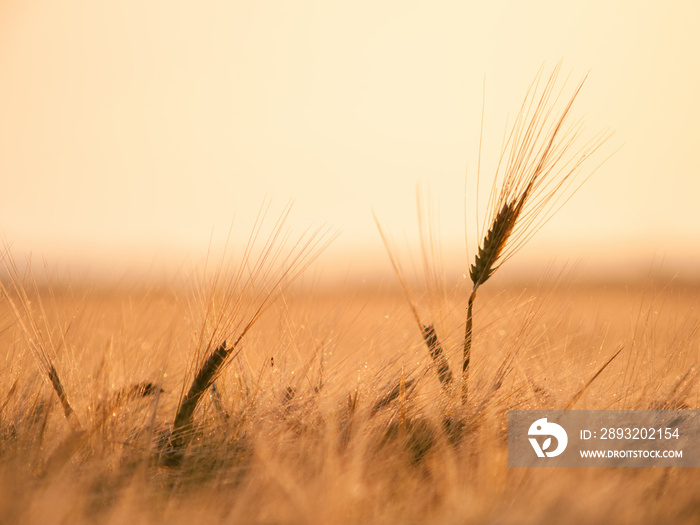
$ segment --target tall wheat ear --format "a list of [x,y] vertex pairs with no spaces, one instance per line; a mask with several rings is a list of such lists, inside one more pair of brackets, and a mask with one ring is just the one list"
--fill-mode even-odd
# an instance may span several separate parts
[[599,167],[600,163],[589,169],[590,159],[610,137],[611,133],[605,130],[587,140],[582,140],[582,120],[572,122],[570,116],[572,106],[583,86],[585,77],[568,98],[564,98],[566,83],[557,88],[561,65],[559,63],[545,81],[542,70],[537,74],[527,93],[501,151],[487,205],[486,232],[481,231],[479,248],[469,271],[472,287],[468,301],[463,352],[462,381],[462,404],[468,403],[468,389],[472,339],[473,305],[478,289],[553,216],[591,174]]
[[[284,292],[287,288],[338,235],[325,228],[307,232],[292,243],[285,224],[292,208],[289,204],[269,229],[266,225],[271,206],[269,202],[261,207],[246,246],[238,262],[230,264],[223,258],[211,277],[204,275],[198,287],[194,305],[201,319],[194,342],[195,356],[188,374],[192,378],[189,389],[185,391],[186,381],[182,385],[183,389],[170,436],[162,451],[162,458],[165,464],[175,466],[181,462],[186,446],[192,438],[194,413],[203,395],[213,384],[230,361],[240,353],[242,341],[261,317]],[[264,230],[271,232],[265,237]]]

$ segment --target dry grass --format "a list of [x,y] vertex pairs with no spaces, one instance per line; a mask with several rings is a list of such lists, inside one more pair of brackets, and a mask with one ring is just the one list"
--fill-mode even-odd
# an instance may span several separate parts
[[[496,280],[477,315],[476,359],[469,407],[454,402],[427,367],[431,365],[409,309],[398,290],[288,291],[249,334],[239,356],[218,375],[217,384],[223,414],[210,393],[205,394],[194,412],[190,438],[176,468],[159,460],[170,431],[192,356],[187,289],[102,291],[55,289],[43,321],[47,330],[60,333],[67,317],[74,323],[53,359],[84,432],[77,435],[66,419],[57,396],[28,352],[28,335],[12,321],[7,301],[0,310],[2,358],[0,404],[0,522],[97,522],[183,523],[189,521],[265,523],[454,523],[458,522],[577,523],[695,523],[700,515],[699,482],[692,469],[508,469],[505,418],[508,409],[564,408],[582,389],[620,344],[625,349],[577,399],[575,408],[698,408],[700,397],[697,381],[700,317],[695,309],[700,290],[692,287],[576,287],[562,281],[558,288],[501,288]],[[461,301],[455,300],[443,342],[446,358],[459,359]],[[49,302],[47,290],[28,294],[29,303]]]

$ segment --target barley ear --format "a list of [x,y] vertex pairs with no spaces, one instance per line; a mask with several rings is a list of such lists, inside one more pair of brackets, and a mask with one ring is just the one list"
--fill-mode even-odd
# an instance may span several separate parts
[[452,372],[433,324],[424,325],[421,321],[415,301],[412,297],[397,260],[392,251],[387,238],[375,214],[374,216],[375,222],[388,255],[393,268],[403,292],[410,307],[414,318],[420,330],[424,341],[428,349],[429,354],[435,365],[437,374],[443,388],[448,391],[453,378]]
[[188,432],[191,428],[194,412],[202,396],[211,385],[223,365],[226,358],[232,351],[234,347],[227,347],[225,340],[220,346],[215,349],[203,363],[199,369],[187,393],[180,404],[174,420],[172,434],[168,447],[168,458],[175,463],[180,457],[180,453],[189,440]]
[[429,351],[430,356],[437,367],[438,380],[439,379],[443,387],[447,389],[453,380],[453,375],[448,362],[433,325],[428,325],[426,326],[422,326],[421,332],[424,340]]
[[473,309],[473,305],[478,287],[491,277],[498,268],[496,264],[505,247],[532,187],[532,182],[522,193],[516,201],[504,204],[494,219],[480,246],[473,265],[471,265],[469,273],[473,284],[473,288],[469,298],[465,330],[462,373],[462,402],[466,405],[468,398],[468,386],[469,368],[471,356]]
[[472,294],[475,294],[476,288],[489,279],[498,268],[496,264],[504,249],[527,198],[529,194],[530,186],[519,197],[517,202],[505,203],[494,219],[478,250],[474,263],[470,266],[469,274],[474,286]]
[[80,424],[78,422],[73,409],[67,398],[66,394],[55,367],[52,362],[49,364],[48,376],[52,386],[58,397],[64,412],[65,418],[76,430],[80,428]]

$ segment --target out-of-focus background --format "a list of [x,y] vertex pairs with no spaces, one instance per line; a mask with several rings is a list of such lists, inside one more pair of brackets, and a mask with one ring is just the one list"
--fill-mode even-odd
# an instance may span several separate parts
[[571,86],[589,73],[573,115],[583,117],[590,135],[606,127],[616,132],[607,151],[621,148],[508,266],[515,272],[567,262],[584,275],[624,279],[654,271],[693,280],[700,260],[700,159],[696,153],[700,137],[700,5],[696,2],[581,1],[481,2],[232,2],[3,0],[0,7],[0,231],[15,254],[29,254],[88,275],[152,275],[177,270],[205,253],[212,237],[223,240],[233,222],[234,242],[246,237],[262,203],[269,196],[278,210],[293,199],[292,227],[300,232],[310,225],[329,224],[344,231],[325,256],[327,275],[365,278],[391,272],[372,217],[372,209],[398,242],[416,242],[416,186],[438,209],[447,266],[467,268],[464,247],[465,177],[476,173],[483,94],[485,110],[482,179],[487,181],[498,154],[507,120],[513,117],[538,68],[552,69],[561,58]]

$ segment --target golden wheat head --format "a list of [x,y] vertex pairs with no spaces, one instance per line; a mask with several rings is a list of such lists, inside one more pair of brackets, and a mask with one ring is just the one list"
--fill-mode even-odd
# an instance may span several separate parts
[[483,236],[469,274],[473,286],[468,303],[464,342],[462,398],[465,403],[467,398],[469,365],[471,357],[472,311],[477,289],[492,276],[499,267],[531,238],[551,217],[579,186],[572,186],[587,160],[598,150],[609,137],[607,132],[600,133],[582,146],[577,146],[581,133],[581,122],[570,123],[569,114],[574,102],[583,85],[582,81],[562,108],[558,110],[558,104],[563,95],[564,87],[555,90],[560,67],[559,63],[542,86],[542,71],[537,75],[526,96],[502,150],[488,204],[487,232]]

